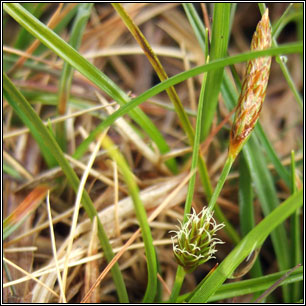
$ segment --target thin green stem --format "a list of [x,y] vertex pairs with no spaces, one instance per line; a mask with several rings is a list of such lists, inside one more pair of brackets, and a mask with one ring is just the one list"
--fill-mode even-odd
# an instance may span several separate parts
[[[203,108],[203,98],[205,89],[206,79],[207,74],[205,72],[203,79],[200,95],[199,102],[198,110],[197,114],[196,127],[193,144],[193,151],[192,158],[191,171],[196,171],[199,159],[201,164],[201,176],[203,183],[210,182],[207,171],[206,165],[203,159],[199,154],[200,139],[201,133],[201,124]],[[184,216],[183,223],[187,221],[187,217],[190,212],[194,191],[196,173],[194,173],[191,178],[188,185],[188,190],[185,203],[184,212]],[[183,268],[179,264],[177,271],[175,281],[170,300],[174,303],[180,292],[181,287],[184,280],[185,272]],[[209,184],[209,191],[211,187]]]
[[168,303],[175,303],[180,292],[184,279],[186,273],[183,267],[182,266],[178,266],[177,273],[176,271],[176,276],[173,288],[171,294],[170,298],[168,301]]
[[[192,158],[191,171],[196,171],[199,159],[199,158],[203,161],[202,166],[206,165],[204,161],[200,155],[199,156],[200,141],[202,120],[203,106],[203,99],[205,90],[205,86],[207,77],[207,73],[205,73],[203,77],[202,87],[201,90],[199,100],[198,110],[197,114],[196,127],[193,144],[193,151]],[[194,194],[194,190],[196,174],[194,173],[189,182],[187,195],[185,204],[184,213],[184,218],[183,222],[187,222],[187,215],[190,213],[193,195]],[[206,167],[202,167],[201,171],[205,170],[205,174],[207,171]],[[208,179],[209,182],[208,174],[207,177],[205,175],[205,183]]]
[[219,195],[227,177],[234,161],[234,159],[229,155],[226,161],[223,169],[219,179],[216,187],[210,200],[208,207],[211,211],[213,210]]
[[199,16],[193,4],[191,3],[182,3],[182,5],[184,9],[189,22],[194,30],[195,34],[203,52],[205,52],[205,56],[209,55],[208,54],[206,47],[209,46],[207,45],[205,35],[206,35],[206,31],[202,21]]

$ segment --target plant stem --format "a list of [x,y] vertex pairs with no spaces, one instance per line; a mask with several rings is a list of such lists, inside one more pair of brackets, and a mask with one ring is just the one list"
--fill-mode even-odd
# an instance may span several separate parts
[[180,292],[183,282],[184,278],[186,273],[183,267],[179,265],[177,271],[174,284],[169,301],[167,302],[171,303],[175,303],[178,296]]
[[208,208],[212,211],[216,203],[218,197],[220,193],[226,179],[234,161],[234,158],[233,158],[229,155],[226,161],[223,169],[217,184],[216,188],[215,188],[212,196],[209,203]]

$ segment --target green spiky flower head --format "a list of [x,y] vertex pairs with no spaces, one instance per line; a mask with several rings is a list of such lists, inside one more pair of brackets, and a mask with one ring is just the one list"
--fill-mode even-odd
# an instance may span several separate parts
[[184,268],[186,272],[192,272],[200,265],[212,258],[215,258],[214,254],[218,251],[215,248],[216,244],[220,244],[225,243],[215,237],[217,231],[224,227],[224,224],[217,224],[211,211],[207,208],[204,208],[198,215],[193,208],[193,213],[188,215],[188,218],[186,222],[180,225],[178,231],[172,231],[176,234],[172,238],[174,255],[177,262]]

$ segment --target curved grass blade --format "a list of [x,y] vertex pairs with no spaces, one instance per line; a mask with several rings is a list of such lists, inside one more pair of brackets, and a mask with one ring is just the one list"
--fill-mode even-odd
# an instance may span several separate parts
[[296,53],[303,51],[303,43],[293,43],[266,50],[256,51],[251,51],[237,55],[213,61],[207,64],[196,67],[176,75],[162,82],[136,97],[127,104],[123,106],[101,123],[91,133],[80,145],[73,156],[77,158],[82,156],[85,152],[90,144],[95,138],[100,133],[107,127],[111,125],[116,119],[126,114],[131,110],[143,102],[165,90],[166,88],[184,81],[201,73],[245,61],[258,57],[268,55]]
[[[79,49],[87,21],[88,21],[93,3],[83,3],[79,5],[78,10],[72,27],[71,34],[69,42],[72,47],[77,50]],[[73,74],[73,67],[65,61],[62,70],[60,82],[59,86],[58,99],[58,104],[57,109],[59,115],[64,115],[66,112],[66,105],[69,98]],[[65,122],[61,122],[56,125],[56,138],[62,150],[66,153],[67,142],[66,131],[66,127]]]
[[148,273],[148,282],[146,292],[142,302],[149,303],[153,302],[156,294],[157,286],[157,266],[155,249],[153,244],[153,240],[148,222],[147,217],[144,206],[139,196],[139,191],[133,175],[121,153],[117,149],[109,137],[105,136],[101,144],[108,152],[111,157],[117,164],[119,169],[122,174],[127,185],[134,204],[136,216],[140,226],[142,234],[146,252]]
[[[46,147],[50,155],[54,157],[58,164],[62,169],[66,176],[68,182],[76,193],[78,192],[79,181],[78,177],[70,165],[53,136],[47,127],[45,127],[41,120],[28,102],[22,95],[4,73],[3,78],[4,92],[6,92],[8,97],[8,102],[13,101],[18,107],[20,114],[21,112],[28,122],[32,122],[32,127],[36,132],[44,146]],[[128,302],[128,297],[122,275],[120,271],[118,263],[116,263],[112,269],[112,273],[116,287],[119,299],[122,302]],[[105,254],[105,256],[108,262],[112,259],[114,255],[109,241],[100,219],[98,217],[98,234],[100,242]],[[96,215],[97,217],[97,212],[86,190],[84,190],[82,198],[82,203],[85,210],[91,220],[93,220]]]
[[[157,56],[151,47],[149,43],[140,30],[138,26],[137,26],[119,3],[113,3],[112,5],[120,16],[127,27],[141,48],[143,49],[144,53],[161,81],[168,79],[168,76]],[[191,144],[193,143],[194,133],[190,122],[186,113],[183,105],[174,87],[172,86],[165,90],[169,98],[173,104],[175,108],[176,113],[185,132]]]
[[[274,284],[283,276],[291,270],[286,270],[284,271],[278,272],[271,274],[251,279],[238,281],[236,282],[223,284],[223,285],[219,287],[215,294],[208,299],[208,303],[236,297],[249,294],[256,293],[263,291],[267,289]],[[304,272],[303,266],[299,267],[282,282],[282,285],[287,284],[293,284],[298,283],[303,281]],[[192,294],[189,293],[182,295],[178,298],[177,302],[180,303],[188,299]]]
[[[248,280],[243,280],[238,282],[225,284],[221,286],[213,296],[207,302],[211,302],[235,297],[248,294],[255,293],[263,291],[267,289],[271,286],[290,270],[283,271],[264,276],[255,278]],[[300,267],[295,271],[287,278],[283,281],[281,285],[293,283],[293,284],[297,284],[303,280],[303,267]]]
[[[30,14],[17,3],[5,3],[3,6],[4,10],[14,18],[19,24],[25,28],[45,45],[66,61],[77,70],[100,88],[121,105],[127,104],[130,100],[127,94],[120,89],[116,84],[88,61],[46,26]],[[130,117],[137,122],[156,144],[162,154],[169,151],[169,147],[165,140],[159,131],[149,118],[139,109],[131,109]],[[167,166],[174,172],[176,171],[175,159],[171,159],[166,162]],[[76,158],[80,158],[84,152],[79,151],[73,155]]]

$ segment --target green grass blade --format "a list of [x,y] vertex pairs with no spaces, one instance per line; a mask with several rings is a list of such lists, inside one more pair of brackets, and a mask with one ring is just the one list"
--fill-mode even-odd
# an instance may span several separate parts
[[[205,56],[208,56],[208,44],[209,46],[208,37],[208,33],[205,29],[199,17],[192,4],[185,3],[183,6],[189,21],[201,46]],[[209,178],[205,161],[200,157],[198,166],[199,168],[199,175],[205,191],[206,193],[207,200],[210,201],[213,194],[213,189]],[[220,222],[225,224],[225,229],[230,239],[235,243],[239,243],[240,239],[237,233],[228,220],[227,220],[219,206],[215,206],[215,216]],[[204,99],[204,87],[206,82],[202,82],[200,102]],[[236,5],[232,5],[230,23],[232,23],[233,17],[233,13],[235,10]],[[203,111],[202,114],[203,117]]]
[[[203,78],[201,91],[200,94],[198,106],[196,125],[196,128],[194,137],[191,168],[190,170],[191,172],[195,172],[197,168],[198,166],[199,157],[200,141],[202,121],[203,105],[203,95],[207,78],[207,74],[205,73]],[[191,208],[194,192],[195,185],[196,173],[194,173],[190,179],[188,186],[188,189],[185,203],[184,212],[184,217],[183,222],[187,222],[187,215],[190,214]]]
[[[60,19],[58,23],[52,30],[55,33],[59,35],[61,33],[66,30],[67,26],[69,29],[69,23],[71,23],[77,12],[78,6],[78,4],[76,3],[66,3],[64,6],[63,10],[66,10],[68,5],[69,6],[70,6],[68,11],[66,11],[65,15]],[[40,44],[33,54],[37,55],[41,55],[42,53],[47,51],[47,49],[45,45],[44,44]]]
[[[209,56],[211,61],[225,57],[227,53],[227,50],[229,35],[230,15],[231,3],[215,3],[214,6],[213,23],[212,28],[211,47]],[[207,80],[204,96],[204,109],[202,121],[202,132],[201,139],[203,140],[208,136],[213,118],[215,114],[217,105],[218,97],[223,76],[224,68],[219,68],[221,69],[216,69],[208,73]]]
[[134,204],[136,216],[139,223],[141,229],[145,247],[147,260],[148,274],[148,282],[146,291],[145,296],[143,300],[144,303],[152,303],[155,297],[157,288],[157,268],[156,255],[153,243],[153,240],[148,222],[147,217],[144,206],[139,196],[139,191],[133,175],[121,153],[117,150],[115,146],[109,137],[106,135],[102,141],[102,146],[106,149],[113,160],[118,164],[118,168],[122,174],[127,185]]
[[[69,42],[74,49],[78,50],[81,43],[86,24],[90,15],[91,10],[93,3],[83,3],[79,5],[78,10],[72,27],[71,34]],[[69,98],[73,74],[73,68],[68,62],[64,62],[59,86],[58,99],[58,114],[61,115],[65,114],[66,110],[66,105]],[[56,138],[62,150],[66,153],[67,142],[66,131],[66,127],[65,122],[61,122],[56,125]]]
[[205,34],[205,28],[197,12],[192,3],[184,3],[182,4],[188,19],[194,31],[198,41],[204,54],[205,54],[205,57],[209,55],[204,52],[206,52],[205,41],[206,41]]
[[234,271],[243,260],[245,258],[256,248],[261,246],[269,234],[278,226],[283,222],[299,207],[303,205],[303,190],[301,190],[290,197],[280,205],[270,214],[257,225],[231,252],[216,269],[199,287],[188,301],[191,303],[205,303],[217,290],[222,284]]
[[289,173],[285,167],[282,164],[270,142],[265,133],[261,124],[257,124],[255,128],[255,132],[258,138],[264,147],[270,160],[273,164],[275,168],[276,171],[282,179],[283,179],[287,186],[290,186],[290,177]]
[[[32,129],[34,129],[40,140],[49,153],[57,162],[62,169],[69,183],[75,192],[77,193],[79,184],[79,178],[71,167],[49,129],[44,125],[29,103],[22,95],[4,73],[3,80],[4,90],[8,99],[8,102],[14,101],[14,102],[18,109],[18,115],[20,112],[27,121],[32,123]],[[112,273],[116,287],[119,299],[122,302],[128,302],[128,297],[122,275],[120,271],[118,263],[112,268]],[[102,225],[98,217],[98,225],[99,229],[98,233],[101,245],[103,249],[108,263],[113,257],[113,252],[110,243]],[[85,210],[91,220],[98,214],[86,190],[84,190],[82,198],[82,203]]]
[[[21,28],[18,34],[18,36],[14,45],[15,49],[24,49],[30,45],[30,44],[33,40],[33,36],[27,31],[23,28]],[[44,3],[37,3],[36,5],[30,4],[26,6],[27,2],[26,4],[25,2],[24,7],[26,9],[37,18],[38,18],[43,14],[45,10],[50,4]]]
[[[232,283],[222,285],[213,296],[207,302],[211,302],[231,298],[253,293],[265,291],[267,289],[277,282],[281,277],[290,270],[283,271],[264,276]],[[299,267],[298,269],[291,274],[281,283],[282,285],[291,283],[298,284],[303,280],[303,267]]]
[[[290,270],[283,271],[252,279],[239,281],[231,283],[223,284],[216,292],[213,296],[208,299],[208,302],[220,301],[221,300],[233,298],[240,296],[264,291],[273,285]],[[295,283],[302,282],[304,278],[303,265],[294,271],[281,283],[282,285]],[[189,293],[182,295],[178,298],[178,302],[182,302],[186,300],[191,293]]]
[[[130,100],[126,93],[121,90],[115,83],[89,62],[74,49],[65,42],[51,30],[21,7],[19,4],[13,3],[7,3],[3,6],[5,11],[13,17],[19,24],[25,28],[45,45],[66,61],[77,70],[100,88],[121,105],[127,104]],[[146,132],[156,144],[162,154],[169,151],[168,145],[159,131],[149,118],[139,109],[132,109],[130,115]],[[167,165],[174,171],[175,171],[174,159],[167,161]],[[84,152],[77,151],[79,152],[73,156],[76,158],[80,158]]]
[[[40,133],[39,129],[37,129],[36,125],[39,119],[38,116],[31,119],[26,112],[27,110],[23,108],[23,96],[18,92],[16,88],[13,84],[8,78],[5,73],[3,76],[3,93],[4,97],[8,102],[22,121],[28,127],[37,143],[41,151],[43,157],[47,164],[49,168],[51,168],[57,165],[57,162],[53,155],[51,155]],[[34,111],[31,107],[31,111],[34,112]],[[32,121],[36,120],[37,122]]]
[[[271,175],[266,166],[266,162],[259,148],[260,148],[257,139],[257,126],[255,132],[250,138],[250,139],[243,149],[243,153],[246,158],[249,168],[250,168],[253,182],[264,213],[266,215],[270,213],[273,209],[279,205],[278,200]],[[284,226],[279,226],[271,236],[274,248],[278,261],[280,270],[284,270],[289,268],[289,246]],[[230,98],[227,103],[234,105],[235,95],[232,89],[227,91],[231,93],[224,97]],[[269,145],[265,149],[270,152],[269,157],[271,156],[272,148],[268,141],[265,142]],[[279,160],[276,164],[276,170],[283,168]],[[225,77],[225,82],[222,84],[230,88],[229,82]],[[277,171],[280,173],[288,180],[285,170],[283,172]],[[288,291],[286,287],[284,293],[288,298]]]
[[[252,182],[250,172],[246,162],[243,156],[240,156],[239,163],[239,207],[240,227],[241,233],[243,237],[247,235],[249,231],[251,231],[255,227],[254,210],[253,199]],[[262,276],[262,271],[260,262],[258,256],[250,272],[251,277],[258,277]]]
[[17,180],[21,180],[23,178],[21,174],[12,166],[10,165],[4,160],[2,165],[3,167],[3,173],[5,173],[12,177],[13,178]]
[[[300,230],[301,226],[300,221],[300,213],[301,215],[300,209],[297,209],[291,217],[290,222],[290,232],[291,250],[290,254],[291,262],[291,266],[295,266],[302,263],[302,254],[301,243],[302,243]],[[295,154],[293,150],[291,153],[291,193],[293,194],[297,192],[296,180],[295,163]],[[295,302],[302,298],[301,291],[301,284],[297,283],[293,283],[290,288],[290,293],[291,297],[290,301]]]
[[[275,25],[273,26],[273,30],[272,34],[275,39],[277,39],[282,30],[291,22],[293,21],[298,22],[302,21],[303,23],[303,10],[299,10],[292,12],[291,11],[289,15],[288,11],[291,9],[291,6],[288,6],[288,8],[286,10]],[[291,5],[292,4],[293,6],[293,3],[289,4]]]
[[[265,216],[269,215],[279,204],[279,202],[271,175],[267,168],[264,157],[258,149],[259,145],[255,138],[251,137],[243,149],[243,153],[248,163],[248,164],[257,195],[261,204],[262,209]],[[277,227],[271,234],[271,238],[276,255],[280,271],[290,268],[289,252],[290,250],[286,231],[283,224]],[[287,286],[284,290],[284,295],[288,297]]]

